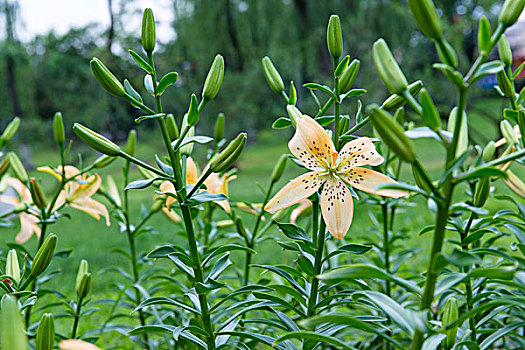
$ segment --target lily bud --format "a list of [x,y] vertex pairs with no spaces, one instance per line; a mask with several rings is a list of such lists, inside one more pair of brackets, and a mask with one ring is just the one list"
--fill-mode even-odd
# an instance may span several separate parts
[[131,130],[128,135],[126,146],[126,153],[132,156],[135,154],[136,145],[137,139],[137,135],[135,130]]
[[125,90],[123,86],[113,74],[107,68],[99,59],[95,57],[90,62],[91,69],[93,74],[98,81],[101,86],[108,92],[113,95],[117,97],[122,97],[126,95]]
[[89,266],[87,260],[83,259],[82,259],[80,263],[76,278],[75,290],[78,292],[83,276],[89,272]]
[[283,154],[275,165],[272,172],[271,181],[273,183],[278,182],[281,177],[286,167],[286,163],[288,158],[287,155]]
[[65,137],[65,133],[63,120],[62,115],[60,112],[56,112],[54,116],[53,123],[53,131],[55,140],[57,144],[61,147],[64,145]]
[[155,22],[153,12],[151,8],[145,8],[143,15],[141,32],[142,46],[145,52],[149,54],[154,50],[156,42]]
[[512,191],[518,195],[523,198],[525,198],[525,185],[521,179],[511,171],[507,169],[507,173],[508,179],[504,180],[505,182]]
[[174,115],[170,113],[166,117],[166,125],[170,141],[174,141],[175,140],[180,136],[176,121]]
[[442,44],[444,45],[436,45],[436,47],[440,60],[446,64],[452,67],[457,67],[458,63],[457,53],[450,43],[444,39],[442,39]]
[[52,259],[56,245],[56,234],[49,234],[43,244],[37,252],[31,266],[31,274],[36,277],[43,273],[50,263]]
[[0,178],[6,173],[9,168],[10,163],[9,162],[9,157],[5,157],[0,164]]
[[512,52],[510,45],[505,35],[501,35],[500,39],[498,43],[498,52],[500,60],[507,66],[511,66],[513,61]]
[[429,194],[432,191],[428,183],[424,180],[424,176],[421,172],[420,168],[412,164],[412,172],[414,180],[418,187],[428,192]]
[[[450,297],[445,303],[443,308],[442,321],[443,327],[450,323],[455,321],[459,317],[459,313],[457,300],[454,297]],[[455,342],[457,331],[457,326],[446,331],[447,337],[445,341],[448,348],[452,348]]]
[[496,75],[498,85],[501,90],[506,97],[512,98],[514,94],[512,84],[504,70],[500,70]]
[[246,143],[247,138],[246,133],[240,133],[225,149],[213,158],[210,163],[210,170],[213,172],[219,173],[228,169],[239,157],[243,150]]
[[508,27],[509,27],[516,23],[522,12],[525,6],[525,0],[506,0],[502,8],[499,16],[498,21]]
[[151,208],[151,211],[155,213],[162,209],[163,206],[165,202],[163,199],[156,199],[154,202],[154,203]]
[[342,74],[339,79],[339,89],[341,94],[347,93],[351,89],[359,71],[360,65],[360,60],[354,59],[348,66]]
[[209,101],[215,98],[221,86],[224,75],[224,58],[219,54],[216,55],[206,78],[202,94],[203,99]]
[[400,94],[408,87],[408,83],[398,64],[394,58],[387,44],[383,39],[378,39],[373,46],[373,56],[375,65],[382,80],[385,85],[391,93]]
[[242,220],[241,217],[237,217],[235,221],[236,228],[238,233],[244,238],[246,238],[248,237],[248,233]]
[[[381,107],[382,108],[390,112],[399,108],[403,106],[407,103],[406,99],[402,95],[394,94],[387,98],[384,102]],[[422,80],[419,80],[409,85],[407,89],[408,89],[412,96],[416,96],[419,93],[423,86]]]
[[21,278],[19,262],[17,257],[17,253],[16,250],[12,249],[8,252],[6,263],[6,275],[10,276],[16,283],[19,283]]
[[[180,153],[188,156],[192,154],[194,145],[192,144],[194,143],[188,143],[180,148]],[[188,125],[188,114],[185,114],[182,124],[182,130],[186,129]],[[193,137],[195,134],[195,128],[191,127],[188,132],[187,131],[186,137]]]
[[79,298],[85,298],[89,294],[91,286],[91,273],[87,273],[83,275],[78,288],[76,291]]
[[[461,118],[462,118],[460,130],[458,130],[459,134],[457,148],[455,156],[457,157],[465,152],[468,148],[469,143],[468,132],[467,114],[463,111],[461,114]],[[447,128],[448,131],[452,133],[456,132],[454,129],[456,124],[456,120],[458,116],[458,108],[454,107],[450,113]]]
[[13,138],[17,131],[19,127],[20,123],[20,119],[19,117],[15,117],[6,127],[0,137],[0,147],[7,143]]
[[411,11],[420,29],[423,33],[427,37],[435,40],[441,38],[442,34],[442,28],[439,16],[432,0],[409,0],[408,3]]
[[109,175],[108,174],[106,183],[107,187],[107,191],[109,195],[113,200],[119,208],[122,204],[118,188],[115,182],[115,181],[111,175]]
[[329,20],[327,31],[327,44],[330,55],[335,59],[333,60],[338,60],[342,54],[343,47],[343,43],[341,25],[339,16],[335,15],[332,15]]
[[291,81],[290,88],[289,99],[288,104],[291,105],[295,105],[297,102],[297,92],[293,81]]
[[101,153],[111,156],[118,156],[121,152],[120,147],[105,137],[86,127],[76,122],[73,127],[74,132],[89,146],[95,150]]
[[216,222],[217,228],[222,229],[228,228],[232,226],[233,226],[234,223],[233,220],[221,220]]
[[21,315],[17,305],[17,300],[14,296],[8,295],[4,295],[2,299],[1,306],[0,329],[0,339],[1,349],[24,350],[28,349],[27,339]]
[[494,141],[489,141],[483,150],[482,155],[484,161],[487,162],[488,162],[493,159],[495,152],[496,149]]
[[420,103],[422,108],[423,114],[423,118],[426,125],[432,130],[438,132],[441,128],[441,120],[438,111],[426,89],[422,89],[420,96]]
[[491,38],[492,32],[490,27],[490,23],[486,17],[482,16],[479,23],[478,36],[478,47],[481,54],[485,56],[489,54]]
[[509,145],[513,145],[518,144],[519,140],[511,125],[508,120],[502,120],[500,124],[500,130],[503,136],[506,140]]
[[478,181],[475,189],[473,201],[473,205],[477,207],[482,207],[486,202],[489,196],[490,192],[490,177],[481,177]]
[[36,178],[30,178],[29,183],[29,188],[31,196],[33,200],[33,203],[41,210],[45,210],[47,206],[47,202],[45,196],[45,195],[41,186],[35,179]]
[[193,126],[196,125],[199,120],[199,115],[197,98],[195,94],[192,94],[190,102],[190,105],[187,114],[187,122],[189,126]]
[[55,332],[54,319],[52,313],[45,313],[42,317],[39,324],[37,331],[36,340],[35,344],[36,350],[53,350],[55,341]]
[[225,121],[225,117],[224,113],[219,113],[217,117],[214,129],[214,138],[216,142],[219,142],[223,137],[224,133]]
[[9,152],[8,155],[10,165],[13,170],[15,177],[19,179],[21,182],[26,183],[28,180],[28,176],[26,171],[21,161],[17,155],[13,152]]
[[104,154],[96,159],[94,162],[94,167],[98,169],[104,168],[105,167],[112,163],[112,162],[117,158],[113,156],[109,156]]
[[284,90],[284,84],[282,79],[278,71],[273,64],[270,58],[267,56],[262,59],[263,70],[265,77],[271,89],[275,92],[279,94]]
[[405,135],[401,126],[396,122],[394,120],[390,114],[386,111],[373,105],[369,110],[369,115],[374,128],[381,137],[383,142],[398,155],[400,159],[409,163],[413,163],[415,160],[415,154],[412,141]]
[[293,105],[287,105],[287,111],[290,118],[291,122],[294,127],[296,127],[297,121],[298,120],[301,118],[302,118],[302,114],[298,109],[298,108]]

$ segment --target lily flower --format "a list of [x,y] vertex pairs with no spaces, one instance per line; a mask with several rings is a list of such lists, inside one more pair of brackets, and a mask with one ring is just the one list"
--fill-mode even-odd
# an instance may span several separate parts
[[290,215],[290,223],[295,224],[296,222],[304,213],[311,212],[312,207],[312,203],[309,199],[304,199],[300,201],[298,206],[294,209],[292,211]]
[[106,225],[110,226],[109,214],[107,208],[101,203],[91,198],[99,189],[102,181],[100,176],[96,173],[90,176],[86,174],[78,174],[81,172],[75,167],[70,165],[66,165],[63,172],[61,165],[57,169],[53,169],[48,166],[36,168],[37,170],[48,173],[54,176],[60,181],[62,181],[62,176],[66,176],[67,179],[74,177],[74,179],[67,182],[58,197],[52,210],[57,210],[63,206],[68,205],[76,209],[84,212],[96,219],[99,220],[102,215],[106,220]]
[[323,186],[320,203],[323,218],[331,235],[336,238],[343,238],[351,224],[353,216],[353,202],[351,193],[347,186],[351,186],[357,189],[373,194],[395,198],[405,196],[408,192],[399,190],[387,189],[376,189],[380,185],[388,183],[397,183],[392,179],[378,172],[361,167],[367,165],[377,166],[383,162],[383,157],[377,153],[374,145],[368,137],[362,137],[351,141],[344,145],[340,152],[336,152],[334,144],[324,129],[311,117],[304,115],[298,119],[296,131],[288,146],[291,152],[310,172],[299,176],[282,188],[269,202],[265,207],[266,211],[273,213],[297,203],[315,193]]
[[[237,176],[228,176],[224,174],[221,179],[217,173],[212,173],[204,182],[209,193],[216,194],[223,194],[228,195],[228,182],[234,180]],[[198,170],[195,163],[191,157],[188,156],[186,166],[186,185],[195,185],[199,179]],[[162,193],[174,193],[173,185],[168,181],[163,181],[159,188]],[[231,209],[230,205],[227,199],[219,201],[214,201],[228,213],[230,213]],[[176,200],[173,196],[167,196],[166,202],[166,206],[163,211],[167,208],[168,212],[171,206]]]
[[[40,221],[38,217],[38,213],[33,209],[29,208],[25,211],[21,211],[17,213],[20,223],[20,230],[16,236],[15,240],[19,243],[23,243],[29,240],[34,233],[39,238],[41,234],[41,229],[38,224]],[[0,195],[0,202],[11,205],[15,207],[18,207],[22,205],[28,205],[32,204],[32,198],[29,189],[18,179],[10,177],[5,177],[3,181],[7,187],[11,187],[17,194],[17,196]]]

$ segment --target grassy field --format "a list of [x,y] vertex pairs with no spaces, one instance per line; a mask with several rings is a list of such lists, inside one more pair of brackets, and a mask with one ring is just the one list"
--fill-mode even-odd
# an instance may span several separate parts
[[[128,263],[119,255],[110,253],[111,249],[120,248],[127,250],[127,240],[125,235],[119,232],[118,225],[114,223],[109,229],[103,222],[97,221],[83,213],[68,209],[64,212],[71,214],[71,219],[63,217],[57,225],[53,225],[50,231],[58,235],[58,250],[73,250],[67,261],[56,260],[51,269],[60,269],[62,274],[49,282],[47,288],[56,289],[67,295],[74,296],[74,283],[79,261],[83,258],[87,259],[94,274],[93,283],[93,300],[116,295],[114,284],[118,275],[106,268],[119,267],[129,271]],[[249,145],[237,165],[239,178],[230,183],[230,197],[232,201],[260,202],[264,196],[257,185],[267,186],[273,165],[282,153],[287,153],[287,143],[291,131],[269,130],[258,135],[257,142]],[[407,239],[404,244],[408,247],[420,248],[425,252],[429,247],[430,235],[418,236],[420,230],[431,223],[432,214],[426,207],[425,201],[418,199],[415,206],[407,209],[397,226],[407,228]],[[173,234],[182,228],[173,224],[160,214],[149,222],[156,233],[141,235],[138,241],[138,251],[146,253],[157,245],[169,243],[185,245],[180,236]],[[363,202],[356,205],[353,225],[344,240],[345,243],[360,243],[369,242],[371,222],[369,212],[375,210]],[[442,171],[444,151],[434,140],[418,140],[416,144],[417,153],[423,164],[435,175]],[[288,254],[279,254],[280,250],[275,241],[270,240],[263,245],[254,260],[259,263],[283,261],[290,263],[293,257]],[[153,202],[153,188],[133,191],[130,195],[133,211],[138,216],[141,205],[150,206]],[[32,148],[35,166],[46,165],[56,166],[57,162],[54,149],[44,149]],[[139,137],[138,156],[151,162],[155,153],[163,154],[163,150],[152,143],[153,137],[146,141]],[[470,121],[492,139],[497,137],[498,131],[486,118],[474,115]],[[302,171],[290,162],[276,190]],[[118,160],[100,174],[104,176],[110,174],[119,182],[122,162]],[[1,229],[2,241],[12,241],[19,227]],[[101,313],[96,313],[86,324],[95,326],[102,321]],[[50,189],[56,184],[52,178],[42,174],[45,188]],[[487,206],[491,211],[500,210],[502,203],[491,199]],[[421,253],[411,260],[411,264],[425,264],[425,254]],[[409,167],[404,166],[401,177],[408,182],[412,182]],[[496,189],[504,194],[510,191],[499,182]],[[27,244],[29,250],[33,252],[36,243],[34,238]],[[247,226],[251,227],[253,218],[245,214]],[[202,153],[196,148],[196,160],[202,160]],[[93,156],[93,152],[79,147],[87,155]],[[133,177],[138,178],[138,172],[134,170]],[[241,259],[240,255],[233,255],[233,259]],[[70,161],[75,162],[77,158],[72,156]]]

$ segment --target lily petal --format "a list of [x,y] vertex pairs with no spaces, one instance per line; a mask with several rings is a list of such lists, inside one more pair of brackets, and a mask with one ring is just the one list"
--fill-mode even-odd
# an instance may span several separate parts
[[197,183],[198,179],[198,171],[195,163],[191,157],[188,157],[186,161],[186,184],[189,185],[193,185]]
[[324,186],[321,196],[321,207],[322,215],[328,230],[333,237],[339,239],[343,238],[349,230],[353,217],[353,201],[350,191],[345,183],[334,177],[330,177]]
[[309,116],[304,115],[302,118],[297,121],[297,128],[295,133],[288,145],[291,153],[301,161],[305,167],[311,170],[317,170],[324,169],[330,166],[333,152],[336,151],[332,141],[322,126]]
[[308,212],[306,211],[311,212],[312,204],[312,202],[307,199],[303,199],[305,200],[300,201],[299,206],[298,206],[294,209],[292,211],[290,215],[290,223],[295,224],[296,222],[303,213]]
[[[164,181],[160,184],[159,189],[162,192],[169,192],[175,194],[175,192],[173,184],[168,181]],[[165,204],[168,209],[169,209],[174,202],[176,202],[176,200],[174,197],[170,196],[166,196],[166,202]]]
[[398,198],[407,195],[407,191],[391,189],[377,189],[378,186],[388,183],[397,183],[396,181],[385,175],[369,169],[356,167],[348,169],[345,173],[341,174],[342,178],[352,186],[360,190],[377,195]]
[[82,184],[76,183],[79,185],[74,192],[70,194],[67,200],[74,201],[78,198],[85,198],[90,197],[96,193],[100,187],[102,181],[99,175],[95,173],[92,176],[82,179],[82,182],[87,182]]
[[304,199],[315,193],[326,180],[325,176],[321,175],[321,172],[310,172],[299,176],[290,182],[279,191],[268,203],[265,207],[264,210],[268,212],[273,213],[277,211],[288,207],[299,202]]
[[29,240],[34,233],[39,238],[41,233],[41,228],[37,223],[39,222],[38,218],[24,212],[19,213],[20,225],[20,230],[15,239],[19,243],[23,243]]
[[343,172],[352,167],[367,165],[371,165],[375,166],[380,164],[385,160],[376,150],[375,146],[369,138],[365,137],[362,137],[351,141],[344,145],[339,154],[338,159],[338,171]]
[[75,201],[76,202],[71,203],[71,207],[83,211],[98,220],[100,219],[100,216],[104,216],[106,220],[106,226],[110,226],[109,214],[106,207],[101,203],[93,199],[89,198],[83,198]]

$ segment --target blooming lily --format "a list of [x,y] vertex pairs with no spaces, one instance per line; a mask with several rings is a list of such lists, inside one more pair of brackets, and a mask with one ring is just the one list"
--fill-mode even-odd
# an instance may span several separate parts
[[47,166],[37,168],[37,170],[48,173],[54,176],[61,182],[64,175],[67,179],[74,178],[65,184],[64,188],[60,193],[54,205],[52,210],[55,211],[65,205],[69,205],[76,209],[84,212],[98,220],[103,216],[106,220],[106,225],[109,226],[110,224],[109,214],[106,207],[101,203],[91,198],[99,189],[102,181],[100,176],[96,173],[90,176],[86,174],[80,174],[80,171],[75,167],[70,165],[66,165],[63,172],[61,165],[57,169],[53,169]]
[[342,238],[347,232],[351,224],[353,215],[353,203],[351,193],[347,185],[363,191],[382,196],[395,197],[405,196],[408,192],[394,189],[376,189],[383,184],[396,182],[387,176],[375,171],[361,167],[367,165],[377,166],[383,162],[383,157],[376,152],[374,144],[369,138],[363,137],[351,141],[344,145],[340,152],[336,152],[334,144],[324,129],[311,117],[304,115],[297,120],[296,132],[288,145],[291,152],[310,172],[297,177],[280,190],[266,205],[265,210],[272,213],[295,204],[317,192],[322,185],[323,187],[320,203],[323,218],[330,233],[336,238]]
[[[15,239],[17,243],[23,243],[29,240],[34,233],[39,238],[41,234],[41,229],[38,224],[39,222],[38,213],[33,209],[29,208],[25,211],[21,211],[17,213],[20,221],[20,230]],[[16,192],[18,196],[0,195],[0,202],[8,204],[17,207],[21,205],[30,205],[32,201],[31,195],[29,189],[18,179],[10,177],[3,178],[3,180],[7,186],[12,188]]]

